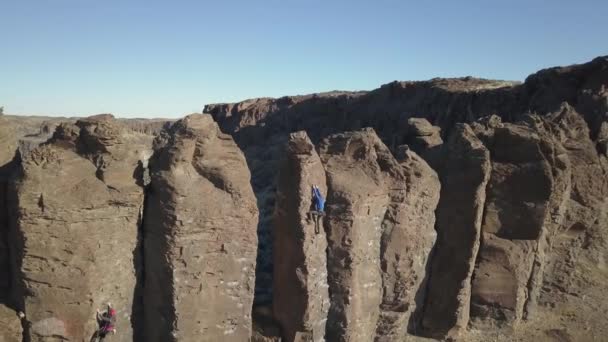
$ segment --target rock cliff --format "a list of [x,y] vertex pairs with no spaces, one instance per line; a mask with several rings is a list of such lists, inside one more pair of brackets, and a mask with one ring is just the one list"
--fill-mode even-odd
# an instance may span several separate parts
[[[503,331],[495,327],[520,327],[510,335],[497,332],[496,338],[514,338],[521,333],[548,340],[563,330],[564,322],[547,312],[553,306],[561,312],[576,312],[577,332],[569,332],[567,337],[592,338],[601,325],[582,302],[583,293],[596,296],[606,287],[600,284],[606,280],[603,270],[605,231],[595,227],[606,226],[606,143],[608,135],[608,57],[598,57],[589,63],[541,70],[520,83],[482,80],[469,77],[457,79],[435,79],[424,82],[394,82],[369,92],[335,92],[303,96],[255,99],[235,104],[207,105],[204,110],[215,118],[223,131],[231,133],[245,153],[252,173],[254,190],[260,201],[260,230],[259,260],[272,260],[270,208],[275,190],[273,173],[278,167],[289,132],[305,130],[315,146],[332,134],[372,127],[393,154],[398,154],[400,145],[407,144],[438,172],[442,183],[436,226],[438,237],[430,265],[430,281],[421,320],[415,322],[415,330],[424,335],[459,337],[464,330],[472,333],[466,337],[474,340],[476,331]],[[264,305],[272,291],[272,266],[258,261],[257,303]],[[493,283],[500,276],[493,270],[504,269],[508,289]],[[532,323],[542,326],[537,334],[528,328]],[[578,268],[586,272],[572,272]]]
[[151,154],[151,137],[129,132],[106,115],[78,121],[75,125],[63,124],[50,141],[26,154],[21,152],[17,178],[9,203],[12,256],[14,267],[15,295],[20,300],[17,304],[27,317],[27,334],[32,341],[42,341],[54,338],[81,340],[90,338],[96,329],[94,318],[96,309],[110,301],[121,314],[116,328],[122,332],[116,339],[126,341],[133,339],[130,313],[135,304],[136,272],[142,266],[137,264],[138,223],[144,197],[143,187],[138,184],[142,175],[134,173],[139,163]]
[[285,157],[278,175],[274,238],[274,285],[273,312],[283,329],[283,335],[286,341],[294,341],[298,332],[311,334],[314,341],[324,341],[327,317],[329,307],[329,297],[327,279],[327,239],[323,217],[315,218],[310,212],[314,210],[311,193],[313,186],[318,186],[322,194],[327,194],[326,175],[320,159],[306,133],[301,131],[291,135],[286,150]]
[[[428,257],[435,240],[434,213],[439,196],[439,181],[435,172],[415,153],[404,148],[399,159],[395,158],[372,129],[331,135],[319,145],[319,155],[305,133],[299,132],[290,135],[286,150],[286,156],[279,174],[275,216],[274,313],[283,330],[283,337],[288,341],[296,341],[297,334],[308,334],[313,341],[400,341],[406,334],[408,323],[424,291]],[[321,218],[317,226],[311,214],[311,188],[315,184],[327,198],[325,216]]]
[[147,199],[143,228],[145,252],[145,285],[144,292],[146,341],[246,341],[251,335],[251,309],[253,298],[257,236],[256,232],[258,213],[254,195],[250,183],[250,176],[244,157],[230,136],[223,134],[209,115],[194,114],[178,121],[156,141],[155,154],[150,163],[151,182]]
[[[334,92],[302,96],[254,99],[234,104],[207,105],[203,112],[174,122],[163,120],[118,120],[106,114],[85,119],[0,116],[0,339],[25,341],[88,340],[96,329],[95,310],[110,301],[119,311],[115,341],[285,341],[421,341],[425,338],[464,341],[600,341],[608,334],[606,294],[608,287],[608,57],[599,57],[586,64],[540,70],[521,83],[464,78],[390,83],[370,92]],[[310,214],[312,185],[318,186],[326,199],[325,214],[317,221]]]

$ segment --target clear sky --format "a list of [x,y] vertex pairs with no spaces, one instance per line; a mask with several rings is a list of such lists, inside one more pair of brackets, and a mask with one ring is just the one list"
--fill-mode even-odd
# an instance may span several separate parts
[[523,80],[528,74],[545,67],[585,62],[597,56],[608,54],[608,1],[574,0],[435,1],[379,0],[374,1],[302,0],[197,1],[113,0],[0,0],[0,103],[8,114],[87,115],[109,112],[121,117],[175,117],[201,110],[205,103],[231,102],[253,97],[291,95],[333,90],[369,90],[394,80],[412,80],[469,75],[495,79]]

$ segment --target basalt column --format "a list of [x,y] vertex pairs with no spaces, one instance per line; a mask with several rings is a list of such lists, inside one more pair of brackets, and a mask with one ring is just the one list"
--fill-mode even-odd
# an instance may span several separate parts
[[[405,334],[406,321],[415,305],[415,295],[424,278],[426,259],[435,239],[432,223],[439,187],[437,180],[433,180],[434,173],[416,176],[416,169],[429,167],[411,151],[400,164],[371,128],[359,131],[333,135],[324,140],[320,146],[320,155],[326,169],[328,189],[325,224],[328,236],[328,278],[331,301],[327,324],[327,341],[370,341],[375,339],[398,340]],[[427,192],[419,187],[426,183],[428,187]]]
[[251,309],[253,298],[257,241],[256,229],[258,218],[256,202],[250,183],[250,175],[244,156],[230,136],[221,133],[211,116],[194,114],[178,121],[156,140],[155,155],[150,163],[151,186],[147,203],[144,232],[146,279],[144,291],[147,341],[247,341],[251,335]]
[[475,135],[468,125],[458,125],[444,146],[444,153],[441,194],[437,211],[437,226],[438,238],[436,250],[432,262],[429,288],[422,322],[425,333],[435,336],[454,335],[466,328],[469,318],[469,307],[471,295],[471,279],[479,246],[482,217],[485,200],[485,192],[491,169],[489,152]]
[[274,241],[274,266],[273,305],[275,318],[281,323],[284,340],[293,342],[298,331],[312,335],[314,341],[323,341],[329,305],[326,254],[327,242],[322,216],[317,222],[309,213],[313,208],[311,192],[312,186],[318,186],[323,195],[327,194],[325,172],[313,145],[305,132],[301,131],[290,135],[285,154],[279,173],[276,199]]
[[20,173],[12,191],[13,197],[10,201],[12,253],[16,290],[26,317],[27,334],[34,341],[67,340],[78,341],[89,340],[96,329],[95,310],[110,301],[118,312],[117,329],[120,333],[112,338],[117,341],[133,341],[132,328],[130,319],[136,278],[134,255],[137,251],[138,219],[144,196],[137,167],[151,152],[151,137],[134,132],[122,126],[107,114],[78,121],[76,125],[66,124],[59,127],[51,141],[21,156]]

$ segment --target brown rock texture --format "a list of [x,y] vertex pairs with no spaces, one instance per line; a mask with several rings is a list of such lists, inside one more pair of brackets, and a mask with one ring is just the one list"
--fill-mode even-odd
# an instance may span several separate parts
[[[368,92],[333,92],[292,97],[253,99],[234,104],[209,105],[205,109],[220,128],[208,116],[194,115],[174,123],[170,120],[114,119],[105,114],[88,119],[0,116],[0,308],[12,308],[0,314],[0,332],[28,341],[87,340],[95,329],[94,310],[110,300],[119,310],[118,334],[111,340],[160,341],[277,341],[281,338],[296,341],[422,341],[420,334],[440,339],[471,341],[603,341],[608,333],[608,229],[608,57],[599,57],[585,64],[539,70],[522,83],[464,78],[390,83]],[[327,194],[327,212],[318,235],[311,235],[306,214],[312,182]],[[156,139],[151,177],[146,173],[154,135]],[[25,310],[27,319],[18,323],[12,310]],[[433,208],[438,199],[434,228]]]
[[487,318],[504,323],[515,324],[524,316],[524,307],[538,295],[534,295],[540,288],[549,236],[557,229],[563,216],[565,203],[570,191],[570,162],[562,145],[549,134],[528,125],[505,124],[491,129],[493,134],[484,136],[492,157],[492,170],[486,193],[486,199],[482,229],[483,235],[475,276],[472,285],[472,314],[481,325]]
[[210,113],[216,120],[223,131],[231,134],[245,153],[251,170],[253,186],[260,203],[260,248],[256,289],[256,301],[268,304],[272,288],[272,209],[274,205],[275,181],[274,175],[279,165],[288,134],[295,131],[305,130],[315,145],[324,138],[332,134],[359,129],[363,127],[372,127],[385,144],[393,151],[402,144],[408,144],[437,171],[441,170],[435,154],[422,151],[416,144],[416,140],[429,141],[429,136],[419,136],[413,139],[408,122],[411,118],[426,119],[431,125],[441,128],[441,138],[447,140],[457,123],[471,123],[494,114],[505,122],[517,122],[530,113],[545,116],[556,112],[565,101],[582,116],[587,125],[592,143],[601,151],[607,150],[606,134],[601,133],[608,123],[607,107],[608,91],[608,57],[603,56],[584,64],[546,69],[529,76],[523,83],[485,80],[468,77],[453,79],[436,79],[420,82],[392,82],[370,92],[334,92],[300,96],[288,96],[274,99],[270,98],[252,99],[232,104],[212,104],[205,107],[204,112]]
[[320,155],[326,168],[328,192],[326,206],[327,217],[325,221],[328,237],[328,253],[327,258],[331,303],[328,318],[326,339],[332,341],[370,341],[374,338],[382,300],[382,278],[380,266],[382,223],[390,198],[386,188],[382,166],[394,170],[399,168],[398,164],[387,149],[380,141],[372,130],[334,135],[321,142]]
[[144,197],[143,189],[138,183],[139,177],[135,171],[140,163],[151,154],[151,138],[129,131],[107,115],[78,121],[75,126],[67,124],[57,131],[51,142],[36,148],[26,155],[21,155],[19,172],[9,204],[11,218],[12,256],[15,266],[15,293],[27,317],[28,334],[32,341],[47,341],[52,338],[72,340],[88,340],[96,329],[95,310],[110,301],[118,312],[117,330],[121,332],[113,340],[120,341],[132,340],[131,312],[134,305],[134,290],[136,286],[136,270],[140,267],[136,261],[139,219]]
[[253,298],[257,240],[256,229],[258,214],[255,198],[250,183],[250,175],[243,155],[229,135],[222,134],[210,116],[195,114],[178,121],[156,141],[155,156],[150,162],[151,182],[144,219],[146,280],[144,296],[146,324],[146,341],[247,341],[251,335],[251,309]]
[[305,132],[297,132],[290,135],[281,169],[279,170],[276,200],[274,238],[275,242],[273,299],[274,315],[281,324],[284,341],[295,341],[298,333],[309,333],[312,341],[324,341],[329,301],[327,278],[327,262],[326,257],[327,241],[322,217],[319,221],[318,233],[315,232],[315,222],[309,213],[313,208],[311,191],[313,186],[318,186],[323,195],[327,194],[325,171],[314,146]]
[[[426,259],[435,239],[432,219],[440,186],[432,172],[417,179],[415,168],[429,168],[422,160],[413,154],[406,154],[403,166],[399,163],[371,129],[366,130],[333,135],[324,140],[320,146],[320,155],[326,169],[328,190],[325,221],[328,237],[328,277],[331,303],[328,318],[326,339],[330,341],[367,341],[375,339],[398,339],[412,309],[415,295],[424,278]],[[417,188],[426,182],[430,187],[424,190]],[[411,187],[408,195],[408,183]]]
[[440,183],[437,174],[416,153],[406,150],[398,157],[402,172],[394,173],[389,189],[390,202],[382,222],[381,253],[382,286],[383,294],[375,341],[401,341],[407,333],[407,327],[419,318],[411,316],[416,309],[422,309],[422,301],[425,295],[428,258],[436,240],[435,223],[435,210],[439,201]]
[[491,169],[489,152],[468,125],[458,125],[444,147],[444,154],[441,195],[437,209],[437,222],[438,240],[432,263],[430,276],[431,280],[427,294],[422,324],[424,329],[433,335],[456,335],[467,327],[469,316],[469,306],[471,295],[471,280],[479,247],[480,233],[486,194],[486,186],[490,176]]
[[18,317],[16,312],[1,304],[0,305],[0,342],[21,342],[23,341],[21,321]]

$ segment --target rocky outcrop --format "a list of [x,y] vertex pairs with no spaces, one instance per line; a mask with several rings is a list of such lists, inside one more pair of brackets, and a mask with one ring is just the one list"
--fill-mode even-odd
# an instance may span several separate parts
[[246,341],[251,335],[251,309],[253,298],[255,263],[257,242],[256,229],[258,215],[255,198],[250,183],[250,175],[244,157],[230,136],[221,133],[210,116],[194,114],[178,121],[156,141],[155,156],[150,162],[151,182],[144,221],[146,278],[144,295],[146,324],[146,341]]
[[415,331],[418,318],[413,315],[417,309],[421,311],[426,287],[429,256],[436,239],[435,224],[435,210],[439,201],[440,184],[437,174],[415,152],[405,149],[400,154],[398,160],[403,173],[394,173],[389,189],[390,202],[382,222],[381,252],[380,257],[382,276],[382,299],[376,331],[375,341],[401,341],[408,331]]
[[21,322],[17,315],[17,313],[5,306],[0,303],[0,342],[23,342],[22,329]]
[[327,278],[327,264],[326,257],[327,241],[322,217],[316,222],[310,212],[313,208],[311,192],[312,186],[318,186],[323,194],[327,194],[325,171],[312,143],[305,132],[297,132],[290,135],[285,154],[285,159],[278,175],[275,216],[274,242],[274,287],[273,297],[274,316],[281,323],[284,341],[295,341],[298,333],[309,333],[313,341],[324,341],[329,301]]
[[529,125],[500,124],[484,136],[492,158],[492,171],[486,192],[486,200],[482,230],[483,235],[472,287],[472,315],[478,325],[485,325],[489,319],[491,324],[500,323],[516,324],[524,315],[526,305],[532,306],[542,283],[542,276],[549,236],[561,225],[565,203],[570,191],[570,162],[561,144],[550,135]]
[[[605,320],[608,273],[608,160],[608,59],[604,56],[585,64],[539,71],[521,83],[481,80],[469,77],[418,82],[392,82],[370,92],[336,92],[293,97],[254,99],[235,104],[211,105],[205,109],[234,140],[222,134],[208,117],[194,115],[172,125],[165,120],[114,120],[106,115],[85,120],[0,116],[0,303],[27,313],[22,323],[0,312],[0,334],[7,331],[23,340],[87,339],[94,329],[93,310],[109,299],[120,311],[117,340],[175,341],[180,340],[247,340],[255,316],[253,340],[334,341],[396,341],[418,339],[407,334],[424,333],[433,337],[473,341],[548,340],[600,341],[608,332]],[[327,195],[327,216],[320,223],[319,234],[312,235],[306,214],[310,201],[309,186],[316,182]],[[152,135],[158,135],[151,186],[146,171]],[[433,211],[439,189],[436,175],[418,156],[439,173],[442,184],[435,225],[438,241],[434,248]],[[255,267],[255,306],[251,311]]]
[[131,313],[135,303],[136,271],[142,265],[137,265],[138,224],[144,196],[143,188],[138,184],[141,176],[134,171],[151,153],[151,138],[131,132],[118,124],[109,115],[81,120],[74,126],[67,124],[58,129],[50,143],[43,145],[20,157],[19,173],[9,202],[11,218],[12,258],[14,262],[16,289],[18,304],[27,315],[27,335],[34,341],[46,341],[52,338],[71,340],[88,340],[96,329],[95,310],[110,301],[118,312],[117,330],[122,333],[114,338],[118,341],[128,341],[132,339]]
[[475,328],[487,329],[497,326],[513,326],[533,313],[542,286],[544,270],[551,242],[563,219],[571,187],[571,174],[570,159],[556,135],[554,119],[528,116],[525,121],[517,124],[502,123],[499,117],[493,116],[474,123],[472,131],[466,124],[457,126],[443,150],[442,177],[442,193],[437,213],[439,240],[433,261],[430,286],[422,324],[430,335],[458,337],[470,323]]
[[436,211],[438,239],[432,263],[429,288],[422,323],[424,331],[436,336],[456,336],[467,327],[469,319],[469,307],[471,296],[471,280],[479,246],[482,218],[486,194],[486,185],[490,177],[491,168],[489,152],[475,135],[468,125],[460,125],[453,132],[443,151],[442,186],[440,200]]
[[329,312],[326,338],[331,341],[370,341],[374,338],[382,300],[382,278],[380,263],[382,229],[381,224],[390,201],[385,181],[383,171],[397,173],[398,163],[378,139],[371,129],[360,132],[334,135],[323,141],[320,147],[320,154],[327,171],[328,193],[326,207],[326,223],[328,238],[328,253],[327,257],[331,303]]
[[409,145],[417,152],[431,149],[442,144],[443,142],[440,133],[441,131],[439,127],[431,125],[425,118],[408,118],[405,130],[405,143]]
[[409,118],[406,123],[403,137],[396,136],[393,142],[398,142],[406,144],[426,161],[429,165],[435,169],[438,169],[441,162],[441,147],[443,143],[441,136],[441,130],[439,127],[431,125],[427,119],[421,118]]
[[[400,322],[406,322],[418,286],[423,281],[426,258],[435,238],[431,222],[420,222],[430,217],[435,207],[439,186],[437,181],[425,180],[433,186],[425,190],[429,199],[416,197],[420,190],[413,190],[423,183],[414,176],[408,180],[408,169],[401,165],[371,129],[334,135],[324,140],[320,146],[320,155],[326,169],[328,189],[325,224],[327,230],[328,246],[327,260],[331,302],[328,318],[326,339],[330,341],[368,341],[377,338],[399,338]],[[411,157],[406,163],[411,168],[424,165],[421,159]],[[408,182],[419,182],[408,196]],[[412,246],[401,251],[398,245]]]
[[606,331],[603,316],[597,313],[605,310],[604,300],[606,289],[607,278],[605,261],[608,256],[608,232],[605,228],[608,224],[608,161],[591,139],[592,135],[582,116],[571,106],[565,105],[551,115],[550,128],[564,147],[569,158],[572,172],[570,194],[567,200],[565,213],[560,227],[551,236],[551,249],[546,255],[546,263],[543,282],[538,300],[539,305],[533,318],[537,321],[550,320],[552,314],[558,317],[568,315],[568,330],[574,340],[601,340]]
[[[428,145],[430,138],[418,135],[426,130],[410,130],[409,118],[425,119],[432,125],[441,128],[441,138],[447,139],[457,123],[472,123],[481,118],[494,115],[506,122],[516,122],[532,112],[542,116],[555,112],[565,100],[586,120],[592,141],[600,151],[608,149],[605,136],[600,133],[608,120],[606,116],[606,73],[608,69],[608,57],[599,57],[590,62],[579,65],[542,70],[528,77],[524,83],[484,80],[468,77],[453,79],[436,79],[420,82],[392,82],[370,92],[335,92],[301,96],[254,99],[232,104],[207,105],[203,111],[211,114],[224,132],[232,134],[235,140],[244,151],[251,169],[255,191],[260,201],[260,265],[256,296],[261,301],[267,301],[271,292],[272,245],[265,241],[271,241],[272,224],[271,215],[274,204],[274,173],[278,168],[283,146],[289,132],[305,130],[315,145],[324,138],[332,134],[359,129],[363,127],[372,127],[385,144],[393,151],[402,144],[408,144],[436,170],[440,170],[438,163],[442,159],[427,151],[435,151],[436,147],[421,151],[417,141]],[[439,141],[433,138],[431,145]]]

